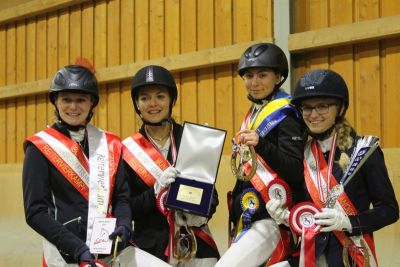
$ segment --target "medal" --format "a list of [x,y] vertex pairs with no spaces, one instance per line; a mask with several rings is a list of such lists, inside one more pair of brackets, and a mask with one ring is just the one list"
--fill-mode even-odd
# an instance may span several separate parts
[[292,195],[290,189],[288,185],[284,180],[280,179],[274,179],[268,184],[267,189],[267,201],[272,200],[270,199],[280,200],[282,207],[286,207],[290,208],[292,205]]
[[[238,180],[245,181],[249,181],[253,177],[256,172],[257,168],[257,156],[253,146],[242,145],[238,143],[234,143],[232,147],[231,166],[232,173],[235,175]],[[251,168],[247,176],[245,173],[245,163],[249,164],[251,159]],[[239,155],[239,159],[237,161],[237,155]]]
[[194,233],[192,229],[186,225],[187,226],[181,226],[178,230],[175,235],[174,248],[174,258],[178,260],[180,262],[187,262],[194,258],[197,251],[197,241]]
[[326,202],[325,205],[326,208],[332,208],[335,206],[336,202],[339,197],[344,191],[343,185],[342,184],[338,184],[338,185],[333,186],[330,191]]
[[307,228],[314,228],[315,232],[319,231],[320,227],[320,226],[316,224],[314,217],[316,213],[321,211],[314,203],[310,202],[301,202],[303,203],[299,203],[292,208],[290,212],[289,220],[290,228],[297,234],[301,236],[304,229]]

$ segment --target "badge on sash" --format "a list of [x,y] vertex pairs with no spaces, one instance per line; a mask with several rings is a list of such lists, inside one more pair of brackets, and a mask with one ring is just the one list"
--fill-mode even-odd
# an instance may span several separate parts
[[162,215],[167,216],[169,211],[168,208],[165,207],[166,198],[167,196],[168,190],[167,188],[163,188],[158,194],[157,196],[156,203],[157,207],[161,214],[164,214]]
[[252,222],[251,220],[253,215],[260,206],[262,201],[262,199],[257,190],[253,188],[249,188],[243,191],[240,199],[241,207],[243,211],[238,223],[237,232],[235,238],[232,242],[236,242],[251,228]]
[[295,233],[301,236],[304,229],[307,228],[314,228],[314,232],[318,232],[320,228],[320,226],[316,224],[314,217],[316,213],[321,211],[314,203],[310,202],[301,202],[303,203],[299,203],[293,207],[290,211],[289,221],[290,227]]
[[241,200],[241,207],[244,213],[247,210],[253,215],[260,205],[260,198],[258,192],[254,189],[253,188],[249,188],[242,193]]
[[272,199],[279,200],[281,201],[282,207],[286,208],[287,207],[290,209],[292,205],[292,196],[290,188],[286,182],[284,180],[280,179],[273,179],[267,186],[267,198],[266,200],[267,202]]

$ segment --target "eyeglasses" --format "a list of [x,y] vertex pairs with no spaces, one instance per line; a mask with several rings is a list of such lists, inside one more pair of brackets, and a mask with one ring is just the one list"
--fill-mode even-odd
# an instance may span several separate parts
[[316,112],[320,115],[324,115],[328,113],[330,105],[331,106],[336,106],[339,104],[335,103],[322,103],[313,107],[304,105],[300,107],[300,110],[303,116],[307,116],[311,115],[312,111],[315,109]]

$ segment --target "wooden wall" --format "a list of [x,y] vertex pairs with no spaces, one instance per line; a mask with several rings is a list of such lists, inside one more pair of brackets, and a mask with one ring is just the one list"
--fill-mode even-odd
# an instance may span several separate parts
[[[241,79],[236,74],[236,63],[243,50],[253,42],[268,41],[273,42],[274,32],[273,0],[90,0],[33,0],[16,8],[0,10],[0,163],[17,163],[23,160],[22,144],[24,139],[54,122],[53,106],[48,102],[47,93],[51,78],[60,67],[74,62],[77,57],[85,57],[94,63],[101,86],[101,99],[93,120],[97,126],[116,133],[124,139],[138,128],[130,97],[130,80],[138,69],[147,64],[159,64],[171,69],[178,84],[179,96],[173,115],[179,123],[187,120],[227,129],[230,138],[239,125],[249,104]],[[400,113],[400,91],[396,89],[400,81],[400,1],[393,0],[292,0],[291,4],[292,10],[292,32],[289,36],[289,51],[292,55],[293,72],[292,87],[301,74],[308,70],[318,68],[332,68],[343,75],[350,89],[350,106],[347,117],[360,134],[374,134],[380,136],[383,147],[400,147],[400,122],[396,115]],[[227,141],[224,153],[229,154],[230,145]]]
[[[295,71],[295,81],[306,71],[318,68],[330,68],[340,73],[345,79],[350,91],[350,106],[346,116],[360,134],[371,134],[379,136],[383,147],[400,147],[400,121],[398,117],[400,110],[400,92],[399,88],[400,78],[400,38],[398,34],[392,35],[390,29],[399,25],[400,1],[393,0],[293,0],[293,7],[293,38],[289,38],[293,47],[292,52]],[[373,33],[373,38],[367,35]]]
[[[110,0],[106,1],[48,0],[46,8],[40,0],[33,0],[31,6],[23,6],[16,11],[12,9],[0,11],[0,163],[22,162],[23,158],[22,143],[25,138],[44,128],[54,121],[54,110],[47,97],[47,92],[51,78],[60,67],[74,62],[77,57],[84,57],[92,61],[98,72],[101,85],[100,103],[95,111],[94,124],[104,129],[114,132],[124,138],[130,135],[138,127],[130,97],[130,81],[138,67],[137,62],[161,64],[172,67],[179,90],[179,97],[173,114],[179,123],[187,120],[200,123],[205,123],[228,130],[228,136],[232,136],[245,112],[249,104],[240,78],[236,74],[236,62],[246,46],[236,48],[232,62],[222,64],[217,55],[216,64],[207,64],[203,67],[186,65],[194,57],[190,56],[183,57],[181,62],[170,62],[179,59],[172,56],[189,54],[196,56],[196,52],[222,47],[228,50],[236,44],[246,44],[253,40],[272,40],[272,0],[183,0]],[[115,81],[110,78],[100,78],[102,73],[109,77],[109,70],[115,73],[122,69],[124,74]]]

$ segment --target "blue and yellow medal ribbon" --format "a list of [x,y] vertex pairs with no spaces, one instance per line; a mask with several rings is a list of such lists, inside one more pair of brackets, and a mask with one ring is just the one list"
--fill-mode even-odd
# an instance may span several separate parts
[[252,188],[249,188],[244,191],[241,196],[241,207],[243,211],[238,223],[238,225],[235,238],[232,242],[237,242],[247,231],[247,230],[251,228],[252,223],[251,219],[254,214],[258,208],[259,208],[262,201],[261,197],[256,189]]
[[256,118],[251,120],[249,119],[246,126],[247,129],[251,129],[256,131],[260,137],[264,137],[276,126],[285,118],[287,117],[289,113],[293,113],[296,117],[300,118],[301,117],[298,110],[290,103],[291,99],[290,95],[282,91],[278,91],[274,96],[272,101],[262,107],[260,111],[256,114]]

